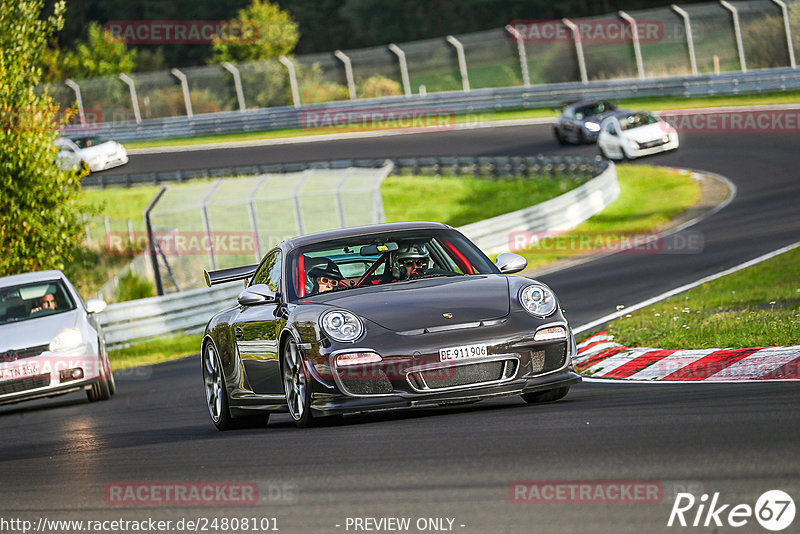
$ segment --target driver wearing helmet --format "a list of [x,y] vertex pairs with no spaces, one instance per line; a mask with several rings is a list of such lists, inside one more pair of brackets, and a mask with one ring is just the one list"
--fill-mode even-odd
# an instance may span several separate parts
[[406,280],[423,276],[429,267],[430,261],[430,254],[424,244],[412,244],[399,251],[396,257],[397,267],[399,271],[399,280]]
[[313,283],[311,294],[315,294],[329,291],[338,286],[343,277],[336,263],[329,259],[326,264],[317,266],[311,269],[308,273],[309,277]]

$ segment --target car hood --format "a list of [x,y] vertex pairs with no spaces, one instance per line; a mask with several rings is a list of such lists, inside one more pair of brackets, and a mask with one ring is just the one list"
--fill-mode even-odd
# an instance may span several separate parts
[[53,315],[33,318],[22,321],[0,325],[0,352],[12,349],[19,349],[49,344],[55,337],[65,329],[75,327],[81,310],[77,309]]
[[344,291],[324,296],[318,302],[349,310],[389,330],[403,331],[502,318],[508,315],[510,303],[507,277],[501,275],[489,274],[415,280]]
[[670,132],[669,124],[660,122],[624,131],[624,136],[637,142],[645,142],[654,140],[662,137]]

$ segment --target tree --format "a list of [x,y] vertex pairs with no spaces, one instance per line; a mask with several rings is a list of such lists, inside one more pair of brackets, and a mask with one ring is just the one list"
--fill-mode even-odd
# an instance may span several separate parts
[[35,270],[62,268],[68,263],[81,239],[80,210],[75,199],[80,188],[80,177],[71,172],[59,170],[55,164],[56,150],[53,144],[61,116],[58,108],[47,95],[39,95],[34,90],[42,75],[41,58],[49,38],[63,24],[64,2],[56,2],[52,16],[41,18],[42,0],[0,0],[0,110],[2,117],[0,136],[0,261],[0,276]]
[[129,49],[123,41],[114,37],[108,32],[103,30],[99,23],[93,22],[89,25],[87,40],[78,42],[73,50],[47,49],[44,56],[47,81],[60,81],[67,78],[82,79],[100,77],[132,72],[136,67],[137,50]]
[[275,58],[291,53],[295,47],[299,38],[298,27],[289,14],[267,0],[254,0],[251,5],[239,11],[236,19],[232,21],[237,27],[242,29],[243,37],[239,39],[231,35],[227,40],[216,37],[212,46],[214,63],[255,61]]

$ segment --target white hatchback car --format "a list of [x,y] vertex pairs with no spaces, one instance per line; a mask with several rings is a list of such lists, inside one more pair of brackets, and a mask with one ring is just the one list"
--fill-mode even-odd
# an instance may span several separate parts
[[0,278],[0,404],[10,403],[86,389],[89,401],[108,400],[116,388],[101,329],[95,315],[105,309],[106,303],[101,300],[84,301],[71,283],[61,271],[54,270],[22,274]]
[[127,163],[129,159],[126,149],[118,142],[109,140],[105,141],[96,138],[86,137],[73,140],[66,138],[58,138],[53,142],[58,147],[57,162],[60,169],[64,170],[68,169],[77,170],[85,169],[91,172],[95,172],[123,165]]
[[627,111],[619,111],[605,119],[602,123],[597,143],[601,153],[605,158],[618,160],[631,159],[677,149],[680,145],[677,131],[665,121],[646,111],[631,112]]

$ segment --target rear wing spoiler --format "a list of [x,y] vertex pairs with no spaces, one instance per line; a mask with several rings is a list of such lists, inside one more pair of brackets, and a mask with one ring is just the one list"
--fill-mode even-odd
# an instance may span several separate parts
[[253,276],[258,266],[256,263],[255,265],[246,266],[210,271],[204,270],[205,281],[208,287],[215,285],[249,278]]

